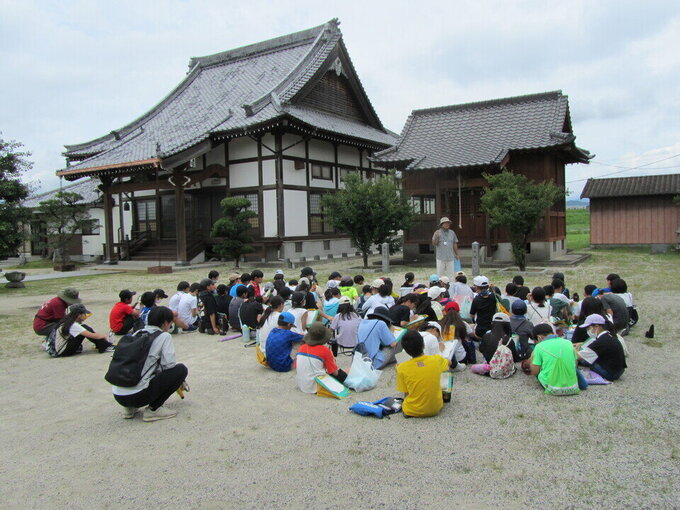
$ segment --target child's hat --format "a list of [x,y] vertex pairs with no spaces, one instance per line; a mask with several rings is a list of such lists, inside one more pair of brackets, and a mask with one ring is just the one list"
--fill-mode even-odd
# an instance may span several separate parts
[[279,314],[278,318],[278,322],[283,322],[287,324],[294,324],[295,322],[295,318],[293,314],[289,312],[283,312]]
[[330,340],[332,335],[330,330],[323,325],[323,324],[319,322],[315,322],[307,327],[307,333],[304,338],[304,342],[308,345],[312,346],[317,345],[322,345],[326,343]]

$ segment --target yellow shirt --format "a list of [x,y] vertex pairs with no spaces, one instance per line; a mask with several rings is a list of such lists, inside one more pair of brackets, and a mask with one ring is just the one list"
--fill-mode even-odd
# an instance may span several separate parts
[[449,368],[448,360],[439,355],[431,355],[413,358],[397,366],[397,390],[408,394],[403,403],[403,412],[407,415],[417,417],[437,416],[443,406],[442,390],[440,383],[440,374]]

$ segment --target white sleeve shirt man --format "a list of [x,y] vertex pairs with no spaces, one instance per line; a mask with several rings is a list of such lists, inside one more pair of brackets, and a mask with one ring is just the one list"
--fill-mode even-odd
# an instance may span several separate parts
[[195,323],[197,316],[197,297],[190,293],[186,293],[181,296],[178,306],[178,318],[183,322],[189,326]]

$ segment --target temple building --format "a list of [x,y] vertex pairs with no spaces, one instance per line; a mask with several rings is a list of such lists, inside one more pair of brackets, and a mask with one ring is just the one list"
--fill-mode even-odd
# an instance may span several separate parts
[[[520,173],[537,182],[550,181],[564,189],[565,183],[565,165],[571,163],[587,163],[592,156],[575,145],[567,97],[558,91],[413,111],[407,120],[397,143],[392,147],[376,154],[372,160],[377,167],[401,170],[403,177],[403,188],[410,195],[417,213],[416,223],[404,235],[404,259],[409,260],[434,259],[431,237],[440,217],[447,216],[452,220],[462,248],[469,248],[473,241],[479,242],[487,258],[497,261],[512,261],[511,248],[507,233],[500,229],[488,229],[485,215],[480,208],[480,198],[487,183],[482,174],[499,172],[504,169]],[[527,260],[550,260],[566,253],[566,234],[565,201],[561,201],[545,212],[529,242]]]
[[[248,198],[257,216],[250,221],[257,251],[248,257],[257,260],[296,259],[356,252],[347,236],[336,232],[325,220],[320,205],[322,195],[340,188],[343,175],[358,171],[365,179],[385,170],[374,168],[369,156],[394,144],[397,135],[385,129],[369,101],[346,50],[336,19],[311,29],[213,55],[190,59],[187,77],[155,107],[127,125],[89,142],[66,146],[67,167],[56,173],[69,181],[89,177],[97,181],[102,194],[105,259],[112,263],[121,258],[173,260],[177,265],[203,259],[218,240],[210,237],[211,226],[221,216],[220,201],[229,195]],[[115,204],[130,203],[131,219],[114,219]]]

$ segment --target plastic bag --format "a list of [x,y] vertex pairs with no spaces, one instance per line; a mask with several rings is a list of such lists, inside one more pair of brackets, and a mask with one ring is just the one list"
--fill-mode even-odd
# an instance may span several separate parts
[[456,273],[462,271],[462,265],[460,259],[456,258],[455,258],[454,263],[454,270]]
[[461,303],[459,303],[460,307],[460,315],[463,320],[471,320],[470,310],[471,308],[472,300],[469,296],[465,296]]
[[355,352],[353,358],[349,373],[344,383],[348,387],[358,392],[367,391],[374,388],[377,384],[381,371],[373,368],[371,359],[363,356],[361,352]]

